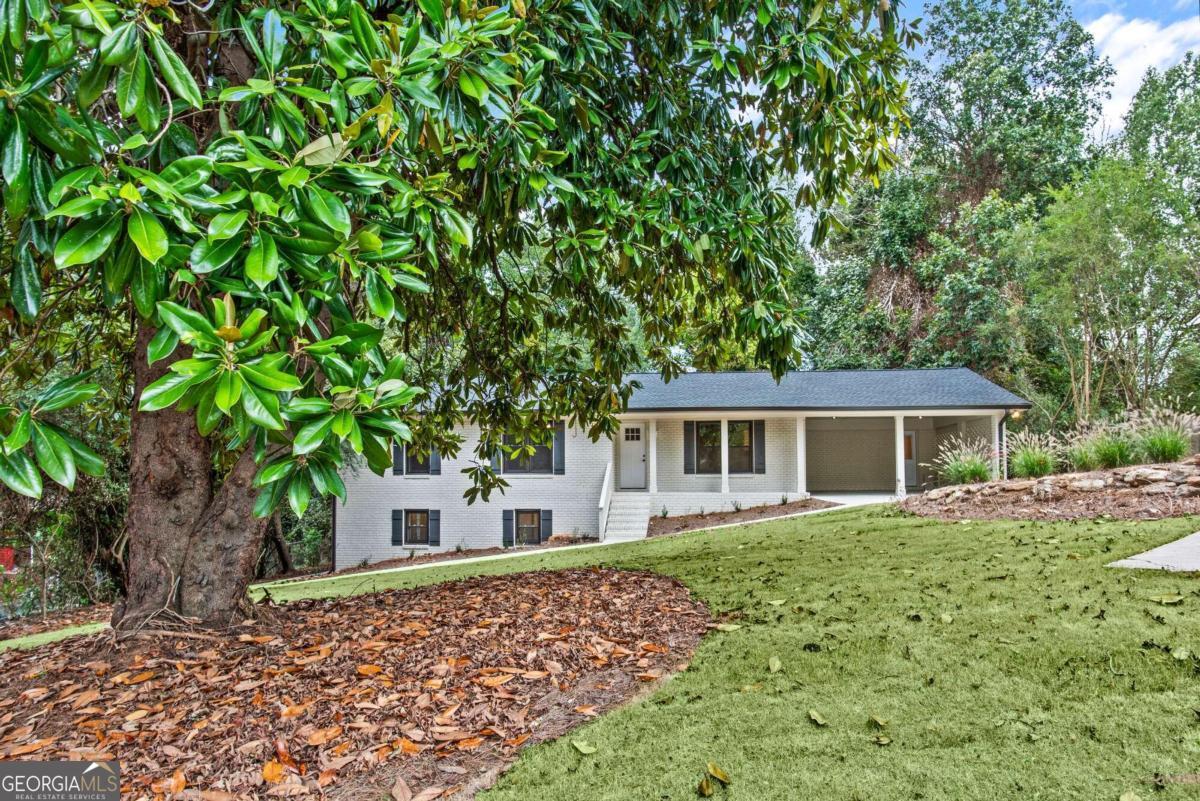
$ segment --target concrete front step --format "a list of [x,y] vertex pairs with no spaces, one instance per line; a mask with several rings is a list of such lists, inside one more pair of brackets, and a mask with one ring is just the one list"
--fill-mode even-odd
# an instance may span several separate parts
[[645,493],[616,492],[611,500],[606,525],[605,541],[645,539],[649,517],[649,495]]

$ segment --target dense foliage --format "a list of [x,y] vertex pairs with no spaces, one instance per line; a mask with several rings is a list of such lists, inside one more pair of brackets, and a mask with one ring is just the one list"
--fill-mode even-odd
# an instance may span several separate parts
[[[134,382],[89,400],[122,409],[137,392],[132,431],[131,528],[150,527],[162,548],[182,533],[161,530],[146,494],[174,481],[182,489],[152,502],[176,504],[193,531],[223,525],[233,538],[247,475],[261,491],[252,511],[265,517],[285,499],[302,515],[312,496],[345,493],[337,471],[350,451],[380,472],[390,465],[393,440],[456,452],[453,425],[469,417],[484,426],[474,478],[483,494],[502,484],[486,459],[507,434],[543,439],[548,420],[569,415],[597,435],[611,428],[628,390],[622,375],[645,358],[670,374],[681,368],[674,347],[686,333],[695,364],[713,363],[732,341],[751,344],[755,360],[778,372],[792,365],[800,327],[787,286],[794,239],[794,202],[814,207],[840,198],[857,178],[875,179],[895,162],[891,147],[904,121],[903,47],[915,41],[894,6],[863,1],[712,4],[517,0],[502,6],[424,0],[394,4],[337,0],[259,5],[9,0],[0,38],[5,253],[5,378],[13,360],[55,352],[45,336],[81,305],[121,322],[136,344],[109,354],[133,365]],[[41,472],[66,486],[73,468],[102,469],[67,433],[47,435],[55,408],[10,405],[0,410],[0,480],[19,493],[38,495]],[[222,539],[211,535],[179,558],[200,559]],[[794,198],[779,191],[779,169],[800,178]],[[42,381],[45,369],[22,373],[19,388]],[[170,481],[150,473],[165,452]],[[158,423],[137,424],[137,417],[166,411]],[[191,432],[178,424],[177,411],[195,420]]]
[[913,126],[900,145],[905,159],[878,187],[863,183],[839,217],[845,229],[815,253],[822,272],[810,299],[810,361],[818,367],[967,365],[1019,391],[1036,403],[1030,422],[1037,428],[1059,427],[1144,407],[1166,396],[1193,405],[1200,368],[1197,287],[1200,283],[1200,148],[1200,93],[1194,56],[1162,73],[1149,71],[1119,135],[1102,142],[1095,124],[1112,70],[1062,0],[946,0],[928,9],[928,58],[913,71]]

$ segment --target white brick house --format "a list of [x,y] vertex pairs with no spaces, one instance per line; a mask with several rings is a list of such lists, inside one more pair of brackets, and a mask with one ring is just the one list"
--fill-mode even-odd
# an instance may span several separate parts
[[1028,408],[1030,403],[964,368],[918,370],[805,371],[789,373],[779,382],[759,372],[688,373],[666,383],[656,374],[632,375],[635,387],[616,438],[593,441],[583,432],[560,424],[552,442],[527,461],[500,460],[496,465],[510,487],[470,506],[462,497],[471,482],[462,471],[474,463],[479,427],[469,424],[460,433],[466,438],[457,458],[433,456],[424,461],[401,453],[392,471],[381,477],[364,468],[346,470],[347,503],[334,503],[335,569],[423,552],[535,544],[558,532],[586,538],[623,539],[644,537],[650,514],[683,514],[778,503],[823,493],[882,492],[898,496],[933,482],[926,466],[945,437],[961,434],[983,438],[993,449],[993,470],[1000,473],[1004,421],[1010,413]]

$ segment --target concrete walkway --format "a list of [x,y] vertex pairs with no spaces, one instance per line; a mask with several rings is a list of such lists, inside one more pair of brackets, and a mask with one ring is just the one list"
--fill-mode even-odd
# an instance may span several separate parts
[[1173,542],[1158,547],[1137,555],[1110,563],[1109,567],[1164,570],[1174,572],[1200,572],[1200,532],[1196,532]]

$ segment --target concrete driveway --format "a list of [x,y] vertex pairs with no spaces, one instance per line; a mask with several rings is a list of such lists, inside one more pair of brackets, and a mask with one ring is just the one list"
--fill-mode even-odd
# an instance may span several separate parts
[[822,500],[838,504],[844,507],[862,506],[874,504],[887,503],[895,501],[895,496],[885,492],[841,492],[837,493],[812,493],[811,498]]

